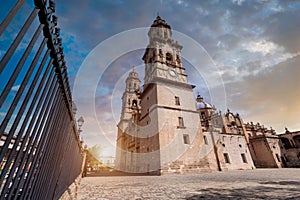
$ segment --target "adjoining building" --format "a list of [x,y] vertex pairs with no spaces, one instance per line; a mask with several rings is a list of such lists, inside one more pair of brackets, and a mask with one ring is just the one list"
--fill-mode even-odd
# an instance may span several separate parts
[[268,129],[259,123],[255,124],[251,123],[244,124],[247,132],[247,136],[250,146],[250,150],[252,157],[254,163],[257,168],[280,168],[286,166],[285,161],[286,160],[284,156],[285,150],[282,146],[279,136],[275,134],[277,133],[272,128]]
[[251,154],[254,163],[257,168],[271,168],[294,167],[300,167],[300,131],[289,132],[286,127],[286,132],[282,134],[276,134],[275,130],[266,128],[262,125],[260,123],[255,124],[251,123],[253,122],[245,124],[250,146],[249,147]]
[[[237,169],[251,169],[255,168],[253,163],[247,141],[245,137],[245,130],[243,121],[239,114],[234,114],[228,109],[224,115],[217,111],[215,107],[206,102],[204,102],[202,97],[199,94],[196,99],[197,103],[197,109],[199,112],[202,129],[204,136],[204,144],[209,146],[210,149],[214,149],[216,159],[214,163],[212,159],[209,160],[210,164],[215,163],[218,165],[218,170],[223,171]],[[213,135],[211,130],[214,130],[217,134]]]
[[256,167],[281,167],[288,166],[288,161],[292,167],[300,163],[291,158],[299,154],[299,139],[296,133],[293,137],[293,143],[285,143],[298,149],[290,150],[288,154],[282,144],[283,137],[276,136],[273,129],[266,129],[262,125],[250,123],[245,124],[238,113],[234,114],[229,109],[224,115],[213,106],[203,100],[200,93],[195,100],[193,90],[195,86],[190,84],[182,62],[181,53],[182,46],[173,40],[171,28],[164,20],[157,16],[148,32],[149,42],[143,57],[145,65],[145,74],[143,92],[141,88],[141,82],[136,71],[132,70],[126,80],[126,87],[122,97],[122,110],[118,130],[115,168],[118,170],[133,173],[163,174],[168,173],[190,173],[244,169],[252,169]]
[[280,140],[282,145],[281,148],[284,149],[284,153],[283,156],[286,168],[287,167],[300,167],[300,131],[298,131],[290,132],[286,127],[286,132],[282,134],[279,135]]

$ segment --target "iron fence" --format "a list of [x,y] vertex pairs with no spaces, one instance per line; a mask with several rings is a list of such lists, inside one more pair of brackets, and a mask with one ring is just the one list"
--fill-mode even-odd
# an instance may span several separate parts
[[[63,54],[62,39],[55,14],[55,4],[53,0],[35,0],[32,4],[32,11],[27,13],[27,18],[7,47],[4,54],[0,54],[0,92],[0,134],[1,138],[0,151],[0,159],[1,163],[0,170],[0,199],[58,199],[68,187],[80,175],[83,158],[83,151],[72,107],[72,100],[67,73],[67,69]],[[5,38],[10,34],[14,19],[20,15],[20,9],[24,6],[25,0],[18,0],[0,24],[0,39]],[[5,46],[2,39],[1,49]],[[31,39],[26,41],[25,36]]]

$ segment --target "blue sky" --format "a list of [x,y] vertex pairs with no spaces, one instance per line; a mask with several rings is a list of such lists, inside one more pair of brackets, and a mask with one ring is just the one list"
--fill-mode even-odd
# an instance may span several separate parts
[[[299,99],[300,95],[300,70],[299,66],[300,62],[300,1],[289,0],[281,1],[254,0],[200,1],[170,0],[132,1],[88,0],[84,1],[76,0],[56,1],[56,13],[61,31],[66,59],[72,87],[80,69],[83,63],[91,51],[108,39],[124,31],[150,26],[158,13],[175,30],[193,39],[205,49],[216,65],[224,84],[213,86],[217,88],[221,85],[225,88],[226,98],[226,106],[233,111],[241,114],[245,122],[260,122],[268,127],[272,126],[279,133],[283,132],[285,125],[292,130],[300,129],[299,115],[300,111]],[[143,64],[141,58],[145,50],[141,49],[120,56],[111,63],[98,81],[94,100],[97,117],[85,116],[86,122],[84,126],[84,138],[88,145],[101,144],[104,148],[105,156],[114,154],[113,147],[117,132],[116,126],[119,116],[120,101],[119,97],[123,87],[122,82],[126,77],[126,73],[135,65],[141,79],[143,79]],[[0,56],[2,57],[8,43],[14,36],[14,31],[24,20],[33,5],[33,1],[27,1],[8,32],[0,40]],[[184,63],[188,73],[190,82],[197,85],[195,93],[199,92],[210,102],[210,90],[205,83],[208,81],[196,72],[187,59]],[[14,1],[4,1],[0,7],[1,21],[12,5]],[[80,105],[86,101],[84,90],[82,96],[74,100],[78,105],[79,115],[86,113],[85,107]],[[81,83],[89,90],[89,79]],[[221,105],[216,100],[216,107],[223,109]],[[184,46],[182,50],[187,50],[190,46]],[[99,51],[105,53],[106,48]],[[113,92],[117,85],[118,91]],[[134,37],[128,39],[134,41]]]

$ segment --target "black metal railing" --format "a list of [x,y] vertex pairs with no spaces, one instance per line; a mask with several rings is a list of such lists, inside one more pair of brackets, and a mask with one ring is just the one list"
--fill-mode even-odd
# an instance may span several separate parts
[[[55,4],[53,0],[35,0],[32,4],[32,11],[27,13],[27,18],[18,31],[10,41],[4,54],[0,54],[0,92],[0,134],[1,138],[0,149],[0,199],[58,199],[75,179],[80,175],[83,158],[83,150],[72,108],[72,100],[64,57],[60,29],[57,24],[57,18],[54,14],[55,10]],[[26,15],[21,10],[26,0],[18,0],[0,25],[0,45],[0,49],[5,46],[1,37],[5,37],[11,32],[10,27],[13,23],[14,18],[19,14]],[[29,42],[24,38],[29,36]]]

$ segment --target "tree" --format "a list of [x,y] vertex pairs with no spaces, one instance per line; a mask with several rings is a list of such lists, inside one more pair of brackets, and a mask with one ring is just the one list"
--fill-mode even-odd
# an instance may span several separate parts
[[98,160],[100,160],[100,156],[102,148],[102,147],[98,145],[95,145],[89,148],[88,149],[89,152]]
[[91,167],[92,169],[90,170],[98,170],[98,166],[100,166],[102,164],[100,160],[101,147],[97,145],[95,145],[90,148],[88,148],[87,153],[86,161],[87,165],[87,167]]

